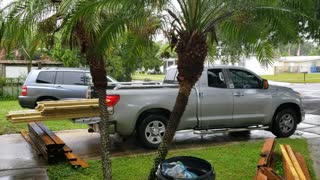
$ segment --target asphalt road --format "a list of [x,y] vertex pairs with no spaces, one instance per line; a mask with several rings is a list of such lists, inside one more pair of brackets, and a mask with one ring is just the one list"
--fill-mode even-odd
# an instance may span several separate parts
[[272,82],[271,80],[270,84],[272,85],[272,84],[284,86],[291,88],[296,91],[300,93],[302,96],[303,105],[307,114],[309,114],[320,115],[320,83],[316,83],[304,84],[303,83],[297,84],[286,83],[276,82]]
[[304,107],[307,114],[309,114],[320,115],[320,84],[316,83],[318,84],[296,84],[288,85],[288,87],[290,87],[294,89],[296,91],[300,93],[301,93]]

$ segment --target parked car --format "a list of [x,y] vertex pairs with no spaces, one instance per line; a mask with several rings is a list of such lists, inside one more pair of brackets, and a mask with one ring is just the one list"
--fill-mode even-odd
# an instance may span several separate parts
[[[190,94],[189,101],[183,116],[177,130],[193,129],[194,133],[201,134],[230,131],[246,131],[255,129],[266,130],[270,130],[276,137],[287,137],[292,135],[295,131],[298,123],[304,120],[305,113],[302,104],[300,94],[290,88],[278,86],[269,86],[268,81],[263,79],[254,73],[246,69],[232,66],[218,66],[204,68],[202,75]],[[148,148],[154,148],[158,146],[161,141],[165,131],[167,122],[174,105],[178,91],[178,84],[176,79],[177,73],[177,68],[172,68],[167,71],[163,85],[144,86],[134,87],[136,86],[122,88],[120,87],[114,90],[108,90],[108,103],[111,114],[109,118],[113,124],[112,131],[124,136],[130,136],[135,133],[143,145]],[[99,123],[91,124],[93,130],[98,131]]]
[[[22,107],[27,108],[35,108],[35,107],[39,101],[52,100],[68,99],[79,98],[86,98],[88,93],[88,87],[91,83],[91,78],[90,71],[85,69],[65,68],[45,68],[41,69],[33,70],[29,73],[23,86],[21,95],[19,97],[19,102]],[[111,88],[115,87],[116,80],[109,76],[107,76],[108,83],[110,83]]]

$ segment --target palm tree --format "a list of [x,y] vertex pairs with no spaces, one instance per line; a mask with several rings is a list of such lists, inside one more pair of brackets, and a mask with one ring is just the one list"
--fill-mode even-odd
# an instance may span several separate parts
[[306,20],[311,20],[308,15],[312,15],[312,13],[306,11],[307,7],[302,7],[301,1],[296,1],[284,2],[276,0],[267,1],[261,0],[252,1],[216,0],[177,0],[177,9],[173,5],[169,5],[166,10],[172,19],[171,40],[171,46],[174,47],[178,57],[178,74],[179,90],[177,98],[166,128],[166,131],[158,150],[158,154],[149,175],[150,180],[155,179],[155,173],[158,166],[165,158],[168,152],[168,147],[172,140],[186,107],[191,90],[202,74],[204,63],[208,53],[208,42],[216,43],[217,46],[223,44],[224,48],[229,47],[239,53],[255,53],[259,61],[271,63],[273,54],[273,45],[279,42],[287,41],[298,37],[299,31],[299,23],[294,19],[300,17],[302,24]]
[[[104,179],[111,179],[110,143],[109,136],[108,110],[106,100],[106,90],[107,86],[106,71],[106,52],[121,34],[131,29],[133,33],[144,38],[146,43],[150,34],[154,33],[155,27],[149,26],[144,29],[143,25],[151,23],[147,19],[151,15],[149,10],[144,8],[144,4],[131,1],[107,0],[92,1],[90,0],[62,1],[56,0],[19,0],[12,3],[2,11],[8,18],[7,24],[11,24],[5,28],[4,32],[14,37],[14,30],[17,26],[17,24],[21,25],[18,31],[22,36],[32,33],[38,33],[44,35],[42,41],[50,48],[54,42],[52,41],[55,33],[61,33],[65,41],[69,43],[71,47],[76,46],[80,49],[80,53],[86,60],[91,72],[95,91],[99,99],[100,115],[101,118],[100,125],[102,161],[102,170]],[[137,48],[142,47],[141,44]]]

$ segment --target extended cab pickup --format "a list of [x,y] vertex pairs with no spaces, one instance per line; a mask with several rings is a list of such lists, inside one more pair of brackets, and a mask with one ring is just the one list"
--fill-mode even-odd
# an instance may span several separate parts
[[[178,130],[193,129],[195,133],[211,133],[225,131],[237,131],[257,129],[262,129],[269,130],[278,137],[287,137],[292,135],[296,129],[298,123],[304,120],[304,112],[301,101],[300,94],[286,87],[268,85],[268,82],[249,70],[243,68],[230,66],[205,67],[202,75],[192,90],[186,110],[179,125]],[[176,99],[178,91],[178,84],[176,80],[177,72],[176,66],[168,70],[162,85],[143,85],[139,86],[131,85],[117,86],[115,89],[107,91],[109,104],[111,109],[110,121],[113,122],[113,130],[123,136],[129,136],[136,133],[139,139],[144,146],[150,148],[154,148],[158,146],[165,131],[166,125]],[[93,130],[98,130],[98,124],[92,124]]]

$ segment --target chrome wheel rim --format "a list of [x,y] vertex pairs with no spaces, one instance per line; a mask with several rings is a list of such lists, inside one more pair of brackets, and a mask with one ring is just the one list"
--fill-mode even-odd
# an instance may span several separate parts
[[165,132],[165,124],[158,120],[154,120],[156,121],[152,121],[146,126],[145,133],[145,137],[149,143],[155,144],[159,144],[161,142]]
[[281,132],[286,133],[290,132],[294,127],[294,119],[292,115],[287,113],[287,114],[282,115],[280,119],[280,128]]

